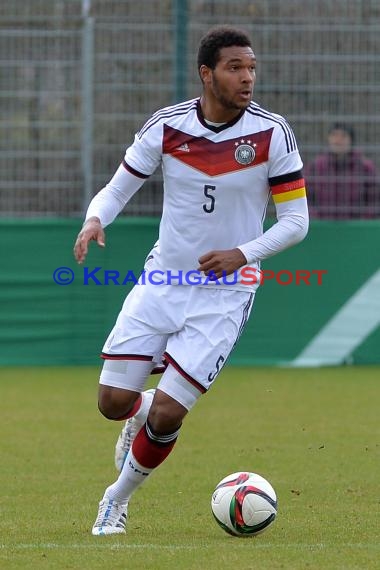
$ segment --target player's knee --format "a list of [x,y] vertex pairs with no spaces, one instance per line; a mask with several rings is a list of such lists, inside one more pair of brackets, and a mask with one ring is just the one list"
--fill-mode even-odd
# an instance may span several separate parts
[[113,405],[110,404],[110,402],[106,401],[102,398],[98,398],[98,408],[101,414],[106,418],[110,420],[116,420],[120,415],[118,412],[117,408]]
[[150,425],[155,432],[159,434],[171,433],[178,429],[181,424],[184,417],[187,413],[187,409],[178,402],[165,394],[158,392],[153,402],[149,412],[148,420]]
[[131,410],[135,401],[139,395],[138,393],[107,386],[100,386],[98,398],[98,408],[101,414],[108,419],[113,420],[119,420],[124,418]]

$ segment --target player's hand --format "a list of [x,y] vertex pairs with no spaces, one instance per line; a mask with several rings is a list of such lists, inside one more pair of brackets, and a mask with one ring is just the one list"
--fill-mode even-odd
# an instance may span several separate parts
[[200,264],[197,270],[203,272],[207,275],[210,274],[215,275],[217,279],[232,273],[247,263],[247,260],[241,250],[237,248],[233,249],[227,250],[214,250],[207,253],[202,256],[198,260]]
[[84,261],[88,252],[88,245],[90,241],[96,241],[100,247],[105,247],[105,235],[99,219],[95,217],[92,217],[87,220],[83,226],[76,240],[74,247],[74,255],[76,260],[80,265]]

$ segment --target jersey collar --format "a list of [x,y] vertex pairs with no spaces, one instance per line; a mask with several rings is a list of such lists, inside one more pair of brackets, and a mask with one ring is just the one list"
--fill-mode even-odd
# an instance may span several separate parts
[[245,112],[245,109],[242,109],[240,113],[231,121],[227,122],[220,126],[213,126],[208,124],[205,120],[202,111],[200,101],[200,97],[197,101],[197,116],[200,123],[206,128],[214,132],[220,132],[232,126],[238,122]]

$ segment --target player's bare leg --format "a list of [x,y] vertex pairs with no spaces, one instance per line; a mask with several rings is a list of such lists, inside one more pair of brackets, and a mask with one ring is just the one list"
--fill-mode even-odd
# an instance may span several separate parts
[[[135,362],[115,361],[105,360],[100,380],[98,400],[99,409],[103,415],[109,419],[123,421],[142,413],[146,420],[150,405],[150,401],[144,407],[143,402],[145,398],[141,394],[141,389],[150,373],[153,364],[146,362]],[[98,515],[92,530],[93,535],[100,535],[124,533],[127,517],[127,501],[119,502],[104,496],[99,505]],[[131,389],[119,388],[125,382]]]
[[106,490],[103,498],[99,505],[99,514],[92,531],[95,535],[125,532],[126,517],[129,500],[136,489],[145,481],[152,471],[160,465],[171,452],[176,442],[182,422],[188,411],[195,403],[201,393],[191,387],[190,390],[183,389],[178,392],[178,398],[184,401],[181,403],[163,390],[171,391],[170,387],[176,385],[175,380],[181,375],[170,365],[162,378],[158,388],[155,392],[147,420],[137,434],[128,453],[120,474],[116,482],[109,486]]
[[[120,472],[125,461],[128,452],[136,435],[143,425],[146,422],[155,391],[155,389],[149,389],[141,392],[140,396],[135,402],[133,408],[134,415],[127,419],[118,437],[115,447],[115,455],[114,460],[117,471]],[[162,360],[161,363],[155,366],[150,374],[161,374],[166,370],[167,366]]]
[[128,453],[126,460],[118,479],[115,483],[107,488],[106,495],[110,496],[119,503],[127,502],[136,488],[141,485],[149,474],[165,460],[175,445],[183,419],[188,411],[184,406],[162,391],[157,389],[154,396],[147,420],[137,434]]
[[131,446],[138,432],[147,420],[148,415],[153,399],[155,389],[148,389],[140,394],[139,398],[135,402],[132,412],[134,415],[127,419],[118,437],[115,447],[115,456],[114,460],[117,471],[121,472],[125,460]]

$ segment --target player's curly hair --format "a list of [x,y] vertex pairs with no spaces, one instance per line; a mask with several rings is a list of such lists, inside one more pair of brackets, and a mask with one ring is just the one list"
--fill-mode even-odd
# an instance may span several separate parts
[[245,47],[252,47],[251,40],[245,31],[231,26],[224,25],[220,26],[217,26],[209,30],[206,35],[202,38],[199,46],[197,62],[198,66],[198,70],[203,64],[211,69],[215,69],[220,57],[220,52],[221,48],[234,46]]

